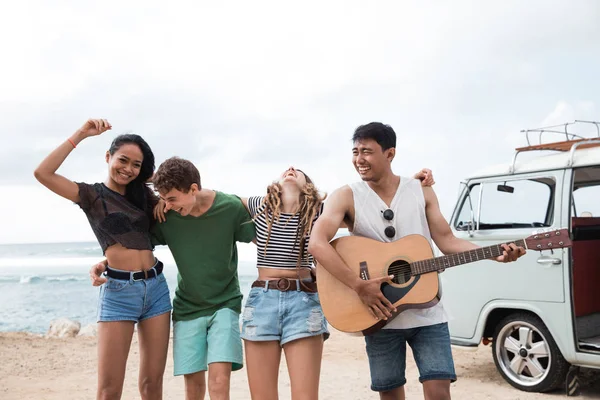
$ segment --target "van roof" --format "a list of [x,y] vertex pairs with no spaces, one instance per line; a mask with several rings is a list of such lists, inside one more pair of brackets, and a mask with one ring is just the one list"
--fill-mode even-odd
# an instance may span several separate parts
[[[528,151],[523,155],[519,156],[521,161],[517,158],[513,168],[513,161],[503,164],[495,165],[482,169],[467,177],[467,179],[526,173],[540,171],[561,169],[565,168],[595,165],[600,165],[600,147],[592,147],[588,148],[583,148],[575,150],[573,157],[573,164],[569,165],[571,158],[571,151],[562,151],[549,154],[544,152],[542,156],[538,151]],[[532,153],[538,154],[535,158],[526,160],[526,153]],[[523,154],[523,147],[520,154]]]

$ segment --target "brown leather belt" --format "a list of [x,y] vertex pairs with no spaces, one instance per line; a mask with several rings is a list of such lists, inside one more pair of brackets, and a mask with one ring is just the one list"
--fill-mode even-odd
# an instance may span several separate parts
[[279,279],[266,281],[261,280],[257,280],[252,283],[251,287],[255,287],[264,288],[268,281],[268,289],[274,289],[285,292],[286,291],[294,291],[298,290],[306,292],[317,292],[317,286],[316,282],[305,282],[299,283],[300,281],[296,279],[280,278]]

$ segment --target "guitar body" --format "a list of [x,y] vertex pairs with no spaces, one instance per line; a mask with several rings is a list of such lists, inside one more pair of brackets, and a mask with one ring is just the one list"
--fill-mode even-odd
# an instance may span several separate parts
[[439,301],[439,285],[437,272],[430,272],[412,277],[409,263],[433,258],[432,248],[426,238],[420,235],[410,235],[393,242],[387,243],[357,236],[347,236],[336,239],[330,243],[350,268],[350,273],[365,279],[372,279],[394,274],[394,283],[386,283],[381,286],[384,296],[399,310],[387,321],[376,320],[367,306],[363,304],[356,292],[338,280],[317,262],[317,283],[320,302],[327,321],[335,328],[343,332],[369,334],[375,332],[400,313],[406,309],[431,307]]

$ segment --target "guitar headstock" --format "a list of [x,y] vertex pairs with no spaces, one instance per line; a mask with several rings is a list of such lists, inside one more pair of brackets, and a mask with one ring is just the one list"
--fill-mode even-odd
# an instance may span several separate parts
[[541,251],[568,247],[572,246],[572,242],[570,238],[568,229],[564,228],[565,229],[543,231],[539,231],[533,235],[529,236],[524,240],[528,249]]

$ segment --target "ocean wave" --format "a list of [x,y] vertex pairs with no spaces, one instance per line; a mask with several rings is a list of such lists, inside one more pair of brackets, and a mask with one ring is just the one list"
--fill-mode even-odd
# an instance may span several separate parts
[[62,243],[33,243],[11,244],[4,244],[0,245],[0,258],[38,257],[74,257],[72,256],[89,257],[93,256],[102,257],[102,250],[97,242],[64,242]]
[[37,284],[45,282],[75,282],[86,281],[89,279],[87,275],[77,276],[73,275],[61,276],[51,276],[29,275],[24,275],[19,277],[9,276],[0,277],[0,283],[5,282],[17,282],[20,284]]
[[29,275],[25,276],[21,276],[19,283],[22,284],[32,284],[37,283],[43,280],[43,278],[39,276],[35,275]]
[[32,257],[28,257],[26,258],[0,258],[0,267],[36,267],[41,266],[46,267],[59,266],[63,267],[70,266],[82,266],[88,268],[95,264],[103,259],[103,257],[84,257],[62,258]]
[[90,278],[87,276],[56,276],[54,277],[47,277],[45,278],[46,280],[51,282],[52,281],[86,281]]

